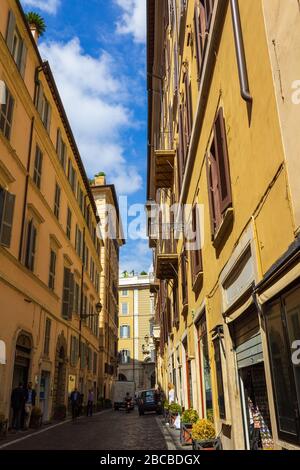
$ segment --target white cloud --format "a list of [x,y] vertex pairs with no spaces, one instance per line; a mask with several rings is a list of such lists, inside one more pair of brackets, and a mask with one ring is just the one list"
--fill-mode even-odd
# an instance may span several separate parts
[[61,0],[22,0],[22,3],[24,6],[37,8],[50,14],[56,14],[61,2]]
[[99,171],[105,171],[108,182],[115,183],[119,192],[125,194],[133,193],[142,187],[142,179],[135,167],[130,165],[126,160],[125,154],[126,148],[121,136],[122,131],[129,129],[135,125],[133,119],[132,113],[126,105],[126,101],[130,98],[124,84],[125,82],[111,56],[104,51],[97,59],[84,53],[77,37],[67,43],[48,42],[40,44],[40,50],[43,57],[48,60],[53,71],[67,113],[87,171],[88,175],[92,176]]
[[114,0],[117,4],[123,11],[122,15],[120,19],[117,23],[117,32],[120,34],[132,34],[134,38],[135,42],[144,43],[146,39],[146,0]]
[[133,270],[137,273],[144,271],[148,272],[152,264],[152,253],[148,245],[148,241],[140,241],[134,244],[134,249],[129,240],[129,245],[122,248],[122,254],[120,268],[120,273],[124,272],[125,270],[129,272]]

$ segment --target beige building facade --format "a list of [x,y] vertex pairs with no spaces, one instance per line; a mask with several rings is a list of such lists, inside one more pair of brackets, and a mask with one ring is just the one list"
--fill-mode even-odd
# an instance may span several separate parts
[[[116,191],[114,185],[106,184],[106,178],[104,174],[100,176],[96,176],[92,183],[91,189],[94,197],[101,225],[103,229],[102,233],[103,237],[103,248],[101,252],[101,260],[102,270],[100,278],[100,296],[102,300],[102,311],[100,317],[100,345],[99,378],[99,397],[106,399],[111,400],[112,384],[117,377],[118,349],[118,322],[119,300],[118,290],[119,278],[119,261],[120,249],[125,242],[122,235],[122,228]],[[107,224],[111,227],[106,236],[103,235]]]
[[153,340],[154,314],[154,301],[153,296],[150,292],[150,285],[152,281],[152,275],[127,275],[119,277],[119,359],[118,376],[119,380],[134,381],[137,391],[153,388],[156,384],[155,373],[155,350]]
[[30,380],[37,393],[37,403],[43,414],[43,421],[48,421],[54,416],[64,414],[69,395],[75,386],[87,397],[88,389],[92,388],[97,394],[98,384],[99,354],[100,273],[102,269],[100,257],[102,241],[99,235],[97,210],[82,161],[48,63],[43,62],[19,2],[14,0],[2,0],[0,20],[0,82],[1,86],[0,131],[0,336],[2,359],[0,363],[0,412],[9,418],[11,413],[10,407],[11,391],[21,383],[26,386]]

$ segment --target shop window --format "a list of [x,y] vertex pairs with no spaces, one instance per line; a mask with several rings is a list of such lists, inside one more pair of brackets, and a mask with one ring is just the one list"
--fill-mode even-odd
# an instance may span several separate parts
[[300,338],[300,286],[288,293],[268,306],[266,318],[273,384],[275,406],[276,410],[278,430],[279,437],[287,441],[300,443],[300,365],[297,360],[293,362],[294,345]]

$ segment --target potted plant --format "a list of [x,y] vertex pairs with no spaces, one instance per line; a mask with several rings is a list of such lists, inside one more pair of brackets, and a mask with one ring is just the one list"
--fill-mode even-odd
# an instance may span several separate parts
[[0,415],[0,438],[5,438],[7,436],[8,428],[8,419],[5,418],[5,415],[1,414]]
[[66,418],[67,410],[66,406],[64,405],[57,405],[54,410],[54,412],[53,416],[55,420],[64,420]]
[[42,36],[45,33],[46,29],[46,25],[44,19],[37,13],[31,11],[26,14],[26,18],[30,28],[36,31],[38,37]]
[[42,423],[42,417],[43,415],[41,409],[38,407],[36,406],[32,408],[30,420],[30,426],[36,428],[41,427]]
[[181,414],[182,410],[181,406],[180,405],[176,403],[173,403],[169,405],[169,422],[170,426],[173,426],[178,415],[179,414]]
[[192,438],[191,433],[193,425],[194,424],[199,420],[199,416],[196,410],[192,409],[187,409],[189,410],[184,411],[181,418],[181,432],[180,439],[182,444],[185,445],[191,445],[192,443]]
[[193,425],[191,434],[193,443],[193,450],[215,450],[220,447],[220,440],[216,439],[216,435],[215,428],[213,424],[210,420],[206,419],[200,419]]

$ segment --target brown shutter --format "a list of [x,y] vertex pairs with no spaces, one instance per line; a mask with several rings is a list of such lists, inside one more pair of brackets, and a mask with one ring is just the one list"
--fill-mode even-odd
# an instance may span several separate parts
[[206,160],[207,177],[208,193],[210,218],[211,230],[211,234],[213,240],[213,238],[215,233],[216,221],[214,208],[213,191],[212,172],[209,155],[207,153]]
[[182,296],[182,301],[183,305],[187,304],[188,300],[187,283],[186,261],[186,252],[185,247],[181,254],[181,276]]
[[185,75],[184,79],[185,89],[185,99],[186,107],[185,105],[186,112],[187,132],[187,137],[186,135],[187,140],[187,144],[189,144],[191,136],[193,124],[193,118],[192,101],[191,84],[189,79],[188,72],[186,72]]
[[62,316],[66,319],[70,318],[69,317],[69,310],[70,290],[70,274],[71,274],[69,269],[65,267],[64,270],[63,298],[62,301]]
[[206,14],[207,30],[209,30],[212,17],[214,2],[214,0],[204,0],[204,3]]
[[44,93],[43,86],[41,82],[40,81],[38,86],[37,103],[37,110],[41,117],[42,113],[43,101]]
[[0,225],[0,244],[8,248],[10,247],[12,231],[13,219],[15,203],[15,196],[4,190],[3,191],[3,205],[0,203],[2,206]]
[[207,37],[207,33],[206,26],[207,25],[206,14],[205,8],[203,4],[203,0],[201,1],[200,2],[200,12],[199,17],[200,25],[201,45],[201,60],[203,60],[204,49],[205,47]]
[[20,66],[19,68],[21,76],[24,78],[25,72],[26,63],[27,55],[27,48],[24,41],[22,43],[22,50],[20,62]]
[[[199,273],[203,271],[202,258],[202,254],[201,245],[199,248],[192,250],[192,257],[191,255],[192,263],[192,277],[194,283],[196,277]],[[196,203],[193,207],[192,212],[192,229],[195,234],[195,243],[197,240],[198,237],[201,244],[200,235],[200,228],[198,216],[197,206]]]
[[69,278],[69,296],[68,315],[68,319],[71,320],[72,318],[73,311],[74,305],[74,274],[72,273],[70,273]]
[[[194,32],[196,51],[197,62],[198,74],[198,79],[200,76],[201,65],[202,51],[202,42],[200,26],[200,18],[198,6],[197,2],[196,1],[194,12]],[[199,79],[198,81],[198,87],[199,85]]]
[[16,25],[16,21],[15,16],[12,10],[10,10],[9,13],[7,30],[6,39],[6,41],[8,48],[12,54],[13,49],[13,45],[14,33]]
[[48,103],[47,116],[47,128],[46,126],[48,133],[50,133],[51,119],[52,110],[51,109],[50,103]]
[[218,168],[219,187],[220,199],[220,207],[222,215],[232,204],[232,199],[230,179],[228,154],[226,133],[224,116],[223,115],[223,110],[224,109],[220,108],[215,124],[215,141],[216,157]]

